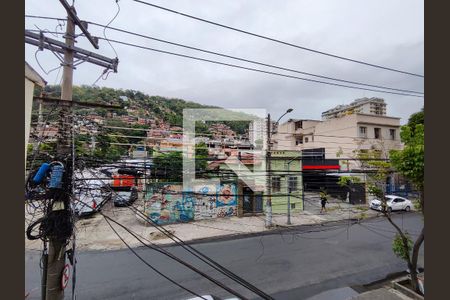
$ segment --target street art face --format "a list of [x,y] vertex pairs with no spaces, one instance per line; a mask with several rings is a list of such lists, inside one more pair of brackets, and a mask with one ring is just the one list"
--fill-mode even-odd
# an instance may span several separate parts
[[224,217],[236,215],[237,211],[236,207],[237,203],[236,186],[233,182],[229,184],[214,185],[208,184],[194,186],[193,191],[182,192],[182,185],[174,184],[164,184],[152,185],[151,191],[148,196],[146,210],[149,218],[158,224],[165,224],[212,218],[220,217]]
[[224,206],[233,205],[237,205],[237,189],[235,184],[223,184],[221,185],[220,185],[218,190],[217,207]]

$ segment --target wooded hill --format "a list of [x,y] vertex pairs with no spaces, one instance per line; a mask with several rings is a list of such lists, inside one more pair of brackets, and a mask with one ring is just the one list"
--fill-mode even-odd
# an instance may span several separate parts
[[[150,96],[139,91],[127,89],[127,90],[93,86],[82,85],[73,87],[73,100],[94,103],[121,105],[125,109],[118,109],[113,111],[118,115],[131,115],[135,117],[148,118],[152,118],[156,120],[161,120],[173,126],[182,126],[182,119],[183,109],[188,108],[219,108],[216,106],[210,106],[175,98],[169,98],[158,96]],[[101,108],[81,108],[77,107],[75,112],[79,115],[85,115],[94,113],[103,117],[107,116],[108,110]],[[240,122],[220,122],[227,125],[238,134],[244,134],[248,127],[248,122],[238,121]],[[61,90],[60,85],[49,85],[44,88],[44,92],[50,97],[59,98]],[[42,91],[36,88],[35,95],[39,95]],[[37,116],[33,115],[34,122],[37,120]]]

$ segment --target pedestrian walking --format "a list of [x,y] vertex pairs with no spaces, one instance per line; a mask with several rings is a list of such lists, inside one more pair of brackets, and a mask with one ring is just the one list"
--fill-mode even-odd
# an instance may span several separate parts
[[326,212],[326,205],[328,196],[325,189],[323,188],[321,188],[320,193],[321,204],[321,208],[320,213],[325,212]]

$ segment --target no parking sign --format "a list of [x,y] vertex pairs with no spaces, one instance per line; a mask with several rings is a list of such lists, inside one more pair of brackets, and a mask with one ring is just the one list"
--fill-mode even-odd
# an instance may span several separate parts
[[65,289],[69,281],[70,275],[70,268],[69,264],[65,264],[65,266],[62,272],[61,283],[61,288],[64,289]]

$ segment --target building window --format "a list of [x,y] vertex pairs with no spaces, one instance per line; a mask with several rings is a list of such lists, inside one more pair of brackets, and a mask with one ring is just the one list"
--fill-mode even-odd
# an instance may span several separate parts
[[280,177],[272,177],[272,192],[279,192],[281,189],[281,184]]
[[394,129],[389,129],[390,136],[391,140],[395,140],[396,138],[396,130]]
[[363,138],[367,138],[367,127],[362,126],[360,127],[359,128],[359,136]]
[[308,143],[309,140],[308,137],[305,137],[305,143]]
[[289,176],[288,179],[288,188],[289,188],[291,192],[296,191],[297,191],[298,184],[297,177],[293,176]]
[[381,139],[381,129],[379,128],[374,128],[374,135],[375,139]]
[[296,139],[296,145],[302,144],[303,142],[303,140],[301,139]]

